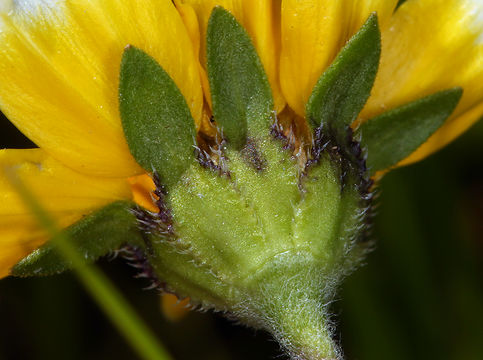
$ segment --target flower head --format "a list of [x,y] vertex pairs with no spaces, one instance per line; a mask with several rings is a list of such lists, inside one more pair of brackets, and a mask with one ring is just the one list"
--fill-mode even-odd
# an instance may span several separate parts
[[[455,138],[483,114],[482,5],[472,0],[409,0],[397,7],[398,1],[202,1],[26,0],[2,2],[0,21],[0,107],[9,119],[40,148],[29,150],[1,150],[0,165],[17,168],[17,172],[56,217],[60,225],[82,234],[74,225],[88,215],[90,225],[102,220],[94,211],[111,204],[103,214],[115,214],[112,202],[133,200],[140,206],[134,210],[138,224],[151,240],[146,247],[156,272],[169,280],[169,290],[194,297],[200,304],[234,312],[240,319],[273,330],[294,356],[313,356],[314,352],[336,353],[326,335],[318,350],[309,349],[302,340],[308,333],[289,333],[311,316],[294,320],[293,314],[277,313],[265,299],[267,294],[276,293],[276,304],[286,301],[296,307],[298,294],[279,294],[285,277],[274,278],[273,272],[296,276],[301,268],[308,270],[301,282],[315,298],[322,284],[331,289],[359,256],[357,244],[370,203],[369,175],[388,166],[419,160]],[[48,239],[6,181],[0,176],[1,203],[0,208],[0,276],[6,276],[13,265]],[[383,147],[389,124],[397,130],[414,125],[422,135],[402,134],[403,151],[382,160],[374,150]],[[369,149],[369,173],[360,152],[359,141]],[[325,314],[316,300],[303,309]],[[287,252],[296,254],[289,265],[284,262]],[[120,235],[118,245],[130,240]],[[196,136],[196,154],[190,142]],[[256,305],[241,303],[248,298]],[[452,112],[446,123],[433,133]],[[216,256],[208,250],[218,248]]]

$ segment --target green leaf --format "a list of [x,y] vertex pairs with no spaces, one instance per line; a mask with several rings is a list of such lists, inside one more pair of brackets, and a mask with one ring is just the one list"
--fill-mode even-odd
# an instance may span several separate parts
[[357,131],[361,134],[362,144],[367,150],[367,165],[370,173],[373,174],[377,171],[386,169],[396,164],[408,156],[427,140],[445,121],[451,114],[459,102],[463,92],[461,88],[452,88],[417,100],[368,120]]
[[[78,253],[82,254],[83,258],[88,261],[92,262],[114,250],[118,249],[123,243],[142,244],[142,239],[138,227],[136,218],[130,211],[132,204],[127,202],[119,201],[111,204],[89,215],[83,219],[64,230],[66,234],[72,241]],[[68,261],[59,252],[51,240],[43,246],[32,253],[20,261],[12,270],[12,275],[17,276],[44,276],[59,273],[72,268],[72,264]]]
[[358,32],[354,35],[340,52],[330,67],[322,74],[314,88],[306,107],[306,112],[309,123],[313,129],[319,128],[335,130],[339,135],[346,136],[346,130],[352,123],[362,109],[368,98],[378,70],[381,48],[381,38],[376,14],[372,14]]
[[154,59],[139,49],[130,46],[125,49],[122,60],[121,67],[119,92],[121,117],[125,135],[131,152],[138,163],[149,172],[155,170],[159,175],[163,184],[172,187],[194,160],[195,128],[192,116],[184,98],[177,86],[170,77]]
[[213,105],[214,118],[221,127],[224,135],[230,145],[239,150],[245,143],[248,135],[255,136],[267,130],[271,124],[271,113],[273,109],[273,101],[270,87],[265,72],[250,38],[245,30],[229,12],[220,7],[215,7],[210,16],[207,33],[207,62],[208,74]]

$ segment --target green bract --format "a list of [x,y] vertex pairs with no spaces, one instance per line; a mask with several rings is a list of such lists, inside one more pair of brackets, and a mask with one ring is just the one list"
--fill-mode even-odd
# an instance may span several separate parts
[[261,136],[271,124],[271,116],[273,109],[273,102],[270,87],[264,70],[248,34],[230,13],[220,7],[216,7],[213,11],[208,24],[207,35],[207,65],[214,116],[230,146],[239,149],[245,144],[248,136]]
[[[120,201],[111,204],[98,211],[95,212],[64,230],[69,238],[73,241],[78,251],[86,261],[92,262],[127,243],[141,245],[142,241],[141,235],[138,228],[136,218],[129,210],[132,204]],[[72,268],[72,264],[68,263],[64,257],[56,250],[52,242],[48,243],[19,262],[12,270],[12,275],[17,276],[44,276],[59,273]]]
[[360,131],[363,145],[367,147],[368,154],[367,165],[372,174],[379,170],[383,170],[395,165],[408,156],[427,140],[445,121],[454,110],[462,95],[462,88],[455,88],[436,93],[387,112],[368,121],[361,126]]
[[[461,89],[446,90],[371,119],[360,127],[353,139],[351,126],[368,99],[377,71],[381,47],[377,16],[372,14],[361,29],[346,45],[317,83],[306,107],[307,118],[311,131],[307,145],[302,138],[294,142],[292,130],[279,126],[273,108],[273,102],[267,77],[248,34],[230,13],[218,6],[213,10],[207,30],[207,67],[213,105],[214,120],[218,127],[218,136],[202,148],[194,145],[194,122],[180,91],[164,70],[147,53],[129,46],[123,56],[120,78],[120,113],[127,142],[135,159],[155,180],[158,212],[151,212],[128,203],[114,203],[67,230],[87,259],[93,259],[127,242],[144,251],[156,275],[165,283],[167,289],[204,307],[228,312],[244,323],[270,331],[295,359],[334,359],[340,355],[332,339],[326,304],[330,302],[341,279],[362,259],[367,247],[366,234],[372,199],[372,173],[394,165],[417,148],[440,126],[455,107],[461,95]],[[61,271],[67,267],[48,244],[18,264],[14,271],[18,275],[45,274]]]
[[139,49],[128,46],[125,51],[122,59],[119,92],[121,118],[124,131],[131,152],[138,163],[148,172],[156,171],[162,179],[163,183],[169,187],[174,185],[194,160],[193,150],[195,134],[194,122],[189,109],[183,96],[173,81],[156,61]]
[[342,136],[346,137],[346,129],[353,123],[369,97],[378,69],[381,47],[380,33],[376,15],[372,14],[357,34],[353,36],[340,52],[332,64],[320,78],[314,88],[306,107],[307,120],[313,129],[320,127],[325,131],[339,129],[343,131]]

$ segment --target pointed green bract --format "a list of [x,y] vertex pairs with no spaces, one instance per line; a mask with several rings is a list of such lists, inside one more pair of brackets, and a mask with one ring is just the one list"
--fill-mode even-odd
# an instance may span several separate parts
[[131,153],[139,164],[149,172],[156,170],[164,184],[171,188],[177,182],[184,172],[194,160],[195,126],[190,111],[182,94],[172,79],[153,58],[137,48],[130,46],[125,51],[122,59],[121,68],[119,93],[121,118],[124,131]]
[[223,135],[230,145],[239,150],[245,144],[247,135],[253,136],[267,131],[271,123],[271,113],[273,109],[273,103],[270,86],[265,72],[254,47],[246,31],[229,12],[220,7],[215,7],[209,21],[207,33],[207,67],[215,120],[223,130]]
[[332,64],[322,75],[315,86],[306,106],[306,116],[310,125],[315,129],[321,126],[325,129],[330,128],[345,137],[346,130],[352,123],[362,109],[368,98],[378,70],[381,48],[381,38],[376,14],[372,14],[358,32],[354,35],[340,52]]
[[427,140],[445,121],[452,113],[461,98],[462,88],[454,88],[433,94],[382,114],[364,123],[358,131],[361,135],[363,147],[367,149],[367,166],[371,174],[395,165],[408,156]]
[[[66,234],[73,242],[77,250],[83,257],[86,261],[93,262],[100,257],[109,253],[121,247],[124,243],[141,244],[142,240],[135,217],[129,210],[134,204],[119,201],[111,204],[89,215],[83,219],[64,230]],[[42,276],[56,274],[72,268],[72,264],[63,256],[57,251],[53,242],[47,242],[44,246],[36,250],[18,263],[12,270],[12,275],[17,276]]]

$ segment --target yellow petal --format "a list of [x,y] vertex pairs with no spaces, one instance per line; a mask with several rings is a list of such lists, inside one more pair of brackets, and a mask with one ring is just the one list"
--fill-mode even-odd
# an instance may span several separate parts
[[172,2],[168,0],[70,0],[56,2],[55,8],[48,8],[45,2],[15,2],[10,12],[3,12],[0,28],[0,107],[14,124],[38,145],[58,160],[78,171],[97,176],[122,177],[142,172],[130,154],[123,133],[118,112],[118,82],[121,57],[125,46],[131,44],[144,50],[155,58],[171,76],[185,97],[195,119],[201,118],[203,98],[199,75],[197,58],[185,27]]
[[376,12],[378,17],[379,26],[382,30],[387,26],[399,0],[353,0],[353,1],[344,1],[344,14],[350,14],[350,16],[345,15],[345,30],[344,41],[347,41],[351,36],[357,32],[367,19],[371,13]]
[[157,208],[155,201],[154,194],[153,192],[157,189],[151,177],[146,174],[135,176],[127,179],[130,186],[133,197],[134,202],[150,211],[155,212],[159,211],[158,206]]
[[[0,279],[9,275],[10,269],[23,258],[34,250],[43,245],[48,238],[44,231],[40,230],[36,221],[31,217],[23,215],[3,215],[0,219]],[[58,226],[63,227],[67,227],[81,218],[84,214],[75,212],[66,212],[59,214],[55,214]]]
[[214,6],[219,5],[231,12],[244,27],[250,35],[259,56],[267,74],[272,90],[275,106],[277,112],[281,111],[285,105],[285,101],[281,93],[279,82],[279,69],[280,37],[280,0],[267,0],[265,1],[253,0],[180,0],[175,2],[178,4],[184,4],[192,6],[198,16],[200,31],[201,52],[200,54],[201,64],[206,65],[206,35],[208,20]]
[[177,296],[169,293],[164,293],[166,294],[162,294],[161,301],[161,307],[164,315],[169,321],[176,322],[182,319],[189,311],[189,298],[185,298],[180,301]]
[[283,94],[287,102],[299,116],[305,116],[305,105],[317,80],[329,65],[345,43],[360,27],[367,19],[371,12],[377,11],[381,25],[386,23],[398,1],[392,0],[364,0],[354,1],[324,0],[283,0],[281,14],[281,38],[280,79]]
[[9,169],[13,171],[38,199],[41,203],[55,218],[61,227],[65,227],[73,223],[94,210],[113,201],[132,198],[129,186],[124,179],[115,179],[97,178],[80,174],[64,166],[40,149],[24,150],[0,150],[0,277],[7,275],[10,268],[23,257],[46,241],[47,236],[37,223],[30,211],[12,188],[4,175],[4,170]]
[[[197,58],[200,59],[200,29],[198,20],[197,15],[193,8],[189,5],[176,1],[175,3],[178,10],[188,32],[193,45],[194,52]],[[208,79],[205,68],[199,63],[200,78],[205,99],[209,106],[212,107],[211,96],[209,88],[209,84]],[[198,131],[203,123],[203,119],[196,119],[201,120],[201,124],[197,122],[197,129]]]
[[430,138],[406,163],[419,159],[440,148],[460,134],[482,115],[483,91],[483,46],[482,42],[483,22],[477,18],[482,14],[483,8],[482,4],[472,0],[408,0],[394,14],[388,26],[382,33],[383,48],[380,67],[372,94],[358,121],[364,121],[385,111],[416,99],[450,87],[461,86],[464,90],[463,96],[456,110],[443,127]]

